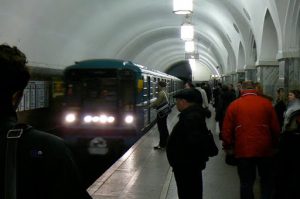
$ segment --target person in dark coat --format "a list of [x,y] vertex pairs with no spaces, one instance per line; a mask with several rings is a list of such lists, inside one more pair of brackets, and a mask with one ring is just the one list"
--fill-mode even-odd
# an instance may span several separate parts
[[[11,187],[16,187],[16,194],[16,199],[89,199],[91,198],[85,189],[81,185],[79,174],[70,151],[65,144],[63,140],[55,136],[35,129],[27,126],[28,130],[24,129],[25,130],[19,139],[17,149],[16,180]],[[26,57],[18,48],[5,45],[0,45],[0,68],[1,72],[0,79],[0,88],[1,92],[0,99],[0,187],[0,198],[15,198],[11,196],[15,191],[7,191],[7,186],[10,182],[6,184],[4,178],[12,180],[13,176],[5,176],[10,173],[5,166],[6,159],[10,158],[12,153],[9,153],[10,157],[6,154],[8,138],[6,137],[9,130],[13,128],[18,122],[16,110],[21,99],[25,88],[30,78],[30,74],[26,66]]]
[[[220,131],[220,135],[221,135],[221,131],[223,123],[223,122],[227,108],[231,102],[235,100],[235,93],[232,92],[227,85],[223,85],[222,88],[222,89],[219,95],[218,103],[216,106],[216,114],[215,119],[218,123]],[[221,138],[221,136],[218,137]]]
[[282,128],[284,119],[284,112],[285,112],[287,107],[286,104],[284,88],[278,88],[276,94],[277,94],[276,99],[274,106],[278,120],[280,124],[281,129]]
[[179,120],[171,132],[166,149],[167,157],[170,165],[173,169],[174,174],[177,186],[178,196],[181,199],[202,199],[202,170],[205,168],[208,158],[204,151],[201,147],[202,135],[208,131],[205,121],[205,114],[200,102],[198,101],[202,101],[201,93],[195,89],[190,89],[186,88],[174,95],[176,99],[176,104],[177,108],[180,112],[179,116]]

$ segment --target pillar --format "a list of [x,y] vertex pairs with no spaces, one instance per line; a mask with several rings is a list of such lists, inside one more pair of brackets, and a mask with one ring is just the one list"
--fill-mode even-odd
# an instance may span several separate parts
[[276,90],[279,86],[278,73],[279,75],[279,66],[277,65],[258,65],[257,68],[257,82],[261,83],[262,86],[265,94],[274,98],[276,95]]

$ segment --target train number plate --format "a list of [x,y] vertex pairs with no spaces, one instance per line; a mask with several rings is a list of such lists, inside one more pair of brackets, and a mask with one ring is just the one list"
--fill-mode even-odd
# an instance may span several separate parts
[[93,155],[104,155],[108,153],[108,148],[106,140],[101,137],[97,137],[95,138],[94,138],[90,141],[88,149],[88,152]]

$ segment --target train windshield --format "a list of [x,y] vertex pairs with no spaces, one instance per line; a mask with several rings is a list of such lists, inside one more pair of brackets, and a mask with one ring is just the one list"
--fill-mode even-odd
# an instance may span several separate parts
[[120,106],[125,106],[125,104],[134,104],[133,85],[134,85],[132,75],[127,76],[115,69],[95,69],[93,70],[75,70],[69,71],[66,75],[66,103],[75,105],[79,105],[86,108],[86,109],[90,108],[92,110],[96,108],[103,110],[112,110],[120,108]]

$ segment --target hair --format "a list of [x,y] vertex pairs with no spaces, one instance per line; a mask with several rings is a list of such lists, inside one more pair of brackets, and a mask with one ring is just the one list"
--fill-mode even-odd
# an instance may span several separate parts
[[295,98],[300,99],[300,90],[294,89],[292,90],[289,91],[289,92],[294,94],[295,96]]
[[159,80],[158,85],[162,87],[166,87],[166,82],[162,81],[160,81]]
[[184,84],[187,85],[188,85],[189,88],[195,88],[194,84],[192,82],[188,81]]
[[244,81],[242,84],[242,89],[254,89],[255,87],[254,83],[252,81],[248,80],[249,81]]
[[261,84],[262,83],[257,82],[253,85],[255,85],[255,88],[258,94],[263,94],[264,93],[263,88]]
[[286,100],[286,96],[283,94],[285,93],[284,88],[278,88],[276,91],[277,95],[276,98],[276,102],[283,101],[285,102]]
[[11,95],[17,91],[22,91],[26,86],[30,78],[30,75],[27,67],[26,66],[27,61],[24,53],[20,51],[17,47],[10,47],[9,45],[3,44],[1,45],[0,46],[0,68],[1,72],[0,79],[0,88],[2,93],[1,96],[6,95],[8,96]]

